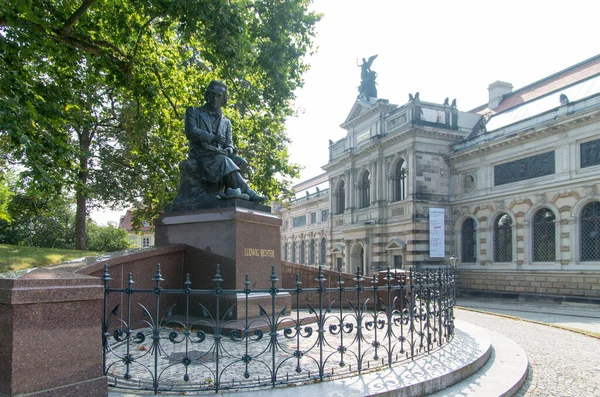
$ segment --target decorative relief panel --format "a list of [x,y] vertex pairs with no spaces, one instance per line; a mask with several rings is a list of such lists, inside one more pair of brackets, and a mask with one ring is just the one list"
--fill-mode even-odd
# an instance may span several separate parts
[[472,190],[475,184],[475,178],[474,176],[469,174],[464,176],[462,181],[463,187],[464,192],[468,192]]
[[405,207],[397,207],[399,208],[394,208],[392,211],[392,216],[401,216],[405,214]]
[[303,216],[298,216],[293,218],[293,227],[294,227],[306,226],[306,215],[301,215]]
[[583,168],[600,164],[600,139],[596,140],[583,143],[580,146],[580,167]]
[[392,119],[387,122],[387,130],[391,130],[402,125],[406,124],[407,120],[407,115],[408,114],[404,113],[403,114],[396,118]]
[[368,128],[356,134],[356,143],[358,144],[366,140],[370,137],[371,133],[371,128]]
[[494,182],[495,186],[511,183],[553,174],[555,173],[555,154],[554,151],[542,154],[503,164],[494,167]]

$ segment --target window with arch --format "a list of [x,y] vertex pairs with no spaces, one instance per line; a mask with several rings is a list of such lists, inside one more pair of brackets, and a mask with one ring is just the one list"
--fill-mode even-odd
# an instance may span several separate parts
[[476,226],[474,218],[468,218],[463,222],[461,230],[461,252],[460,261],[463,263],[476,263],[477,259],[477,241]]
[[361,179],[361,183],[359,189],[360,204],[360,208],[367,208],[370,204],[370,174],[367,170],[363,175]]
[[313,239],[310,240],[309,259],[309,263],[310,265],[314,265],[315,263],[315,240]]
[[289,262],[296,263],[296,242],[292,242],[292,256]]
[[586,205],[581,212],[580,233],[581,255],[581,261],[600,261],[600,202],[593,202]]
[[344,213],[345,205],[345,183],[346,182],[342,181],[341,182],[338,186],[338,188],[336,194],[336,214],[342,214]]
[[401,201],[406,199],[407,193],[407,175],[406,162],[401,159],[397,164],[395,170],[394,184],[393,189],[393,201]]
[[305,245],[305,241],[303,239],[300,244],[300,258],[299,263],[302,264],[306,264],[305,249],[306,249]]
[[512,262],[512,219],[508,214],[504,213],[497,216],[495,219],[493,226],[493,241],[494,245],[493,249],[494,257],[494,262]]
[[555,217],[554,213],[549,208],[542,208],[536,212],[533,218],[533,262],[547,262],[554,261],[556,257]]
[[324,265],[325,265],[326,261],[326,241],[325,237],[322,237],[320,242],[319,253],[319,264]]

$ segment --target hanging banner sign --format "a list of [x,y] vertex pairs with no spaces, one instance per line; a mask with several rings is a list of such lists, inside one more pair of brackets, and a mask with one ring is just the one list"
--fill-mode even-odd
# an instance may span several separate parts
[[430,250],[428,255],[432,258],[445,257],[445,243],[444,216],[444,208],[429,208],[429,244]]

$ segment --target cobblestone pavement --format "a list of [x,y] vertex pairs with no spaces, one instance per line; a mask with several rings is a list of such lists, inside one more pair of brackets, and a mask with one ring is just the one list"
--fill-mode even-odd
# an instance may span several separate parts
[[530,301],[522,301],[515,299],[487,298],[467,299],[459,298],[456,306],[499,314],[502,314],[552,325],[559,327],[575,329],[600,334],[600,304],[571,303],[567,302],[561,303],[557,303],[546,300]]
[[600,339],[587,336],[573,332],[544,325],[501,317],[491,314],[487,314],[458,309],[454,311],[456,318],[499,333],[511,339],[520,345],[527,352],[530,368],[526,383],[516,396],[522,397],[589,397],[600,396]]

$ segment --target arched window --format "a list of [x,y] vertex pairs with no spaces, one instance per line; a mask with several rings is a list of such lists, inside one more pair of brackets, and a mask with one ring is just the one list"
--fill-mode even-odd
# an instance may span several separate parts
[[464,220],[461,230],[461,254],[460,259],[462,263],[476,263],[477,259],[477,251],[476,231],[475,220],[471,218]]
[[360,208],[367,208],[370,204],[370,174],[367,170],[363,175],[359,189],[360,199]]
[[298,263],[296,261],[296,242],[293,242],[292,245],[292,256],[290,260],[290,262],[294,263]]
[[310,241],[309,261],[310,266],[315,264],[315,241],[316,240],[312,239]]
[[396,166],[394,183],[393,192],[393,201],[401,201],[406,199],[407,193],[407,176],[406,163],[404,160],[400,160]]
[[581,214],[580,234],[581,254],[581,261],[600,261],[600,202],[592,202],[584,207]]
[[299,263],[302,264],[306,264],[305,261],[305,241],[303,240],[300,245],[300,259]]
[[512,261],[512,220],[508,214],[501,214],[497,216],[493,225],[494,249],[494,262],[508,262]]
[[319,264],[324,265],[325,265],[326,261],[326,240],[323,236],[321,239],[319,253]]
[[554,261],[556,258],[556,249],[555,226],[555,215],[549,208],[543,208],[536,212],[533,219],[533,262],[545,262]]
[[342,214],[344,213],[345,205],[345,183],[346,182],[342,181],[341,182],[338,186],[336,198],[336,214]]
[[288,244],[287,241],[284,245],[284,256],[283,260],[285,261],[288,261]]

